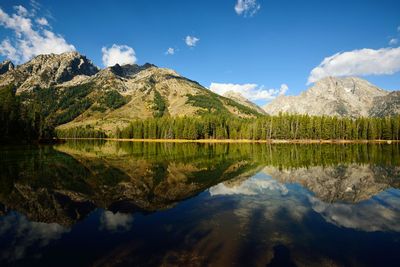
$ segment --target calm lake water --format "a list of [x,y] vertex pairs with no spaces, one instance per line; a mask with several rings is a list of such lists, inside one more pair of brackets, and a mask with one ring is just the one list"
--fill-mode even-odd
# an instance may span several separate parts
[[0,148],[0,266],[8,266],[272,266],[400,266],[400,145],[287,145],[249,144],[193,144],[72,141],[64,144],[49,146],[4,146]]

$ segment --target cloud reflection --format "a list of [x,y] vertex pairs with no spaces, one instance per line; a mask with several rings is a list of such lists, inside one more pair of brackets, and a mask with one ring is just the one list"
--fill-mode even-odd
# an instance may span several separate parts
[[268,191],[277,191],[284,195],[288,193],[286,186],[264,175],[256,175],[244,181],[239,180],[237,184],[233,183],[221,183],[217,185],[210,188],[209,192],[211,196],[224,195],[256,195]]
[[394,207],[400,207],[400,197],[395,197],[387,191],[386,191],[366,201],[361,202],[357,204],[337,203],[329,204],[331,203],[326,203],[312,196],[309,197],[312,209],[318,213],[328,222],[340,227],[350,228],[368,232],[381,231],[389,231],[400,232],[400,210]]
[[114,213],[110,211],[103,211],[105,212],[101,215],[100,222],[100,229],[103,229],[114,232],[121,231],[127,231],[131,229],[133,221],[133,217],[131,214],[127,214],[121,213],[120,212]]
[[[11,213],[1,218],[0,223],[0,236],[2,240],[7,240],[5,245],[0,253],[0,258],[12,261],[18,260],[24,258],[28,250],[42,248],[48,245],[53,241],[61,238],[64,233],[69,232],[69,229],[67,229],[58,224],[54,223],[31,222],[24,216],[15,213]],[[35,256],[40,257],[40,254]],[[7,238],[9,236],[12,238]]]

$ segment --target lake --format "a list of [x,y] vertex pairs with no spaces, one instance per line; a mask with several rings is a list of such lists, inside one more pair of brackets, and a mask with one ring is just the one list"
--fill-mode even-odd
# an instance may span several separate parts
[[69,141],[65,144],[6,146],[0,147],[0,266],[267,266],[398,266],[400,259],[400,144],[314,144],[310,145],[292,144],[231,144],[159,143],[93,141]]

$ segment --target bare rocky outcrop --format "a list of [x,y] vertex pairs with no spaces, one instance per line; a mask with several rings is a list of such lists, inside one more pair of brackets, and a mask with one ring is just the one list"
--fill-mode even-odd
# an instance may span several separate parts
[[393,116],[399,114],[400,114],[400,91],[396,91],[392,92],[387,95],[381,97],[377,97],[374,99],[374,103],[372,108],[369,112],[370,117],[371,116],[378,117],[389,116]]
[[7,60],[0,63],[0,75],[1,75],[9,71],[14,69],[14,65],[11,61]]
[[[265,106],[264,109],[268,114],[275,115],[282,113],[320,115],[348,117],[357,117],[375,115],[384,116],[388,114],[383,107],[387,101],[392,98],[391,92],[381,89],[362,79],[355,77],[346,77],[342,78],[336,77],[327,77],[317,82],[311,87],[297,96],[280,96]],[[383,112],[374,111],[372,110],[379,110]]]
[[52,54],[40,55],[25,63],[16,67],[1,77],[0,82],[0,87],[12,83],[17,87],[17,93],[28,91],[34,88],[45,88],[63,83],[71,80],[76,76],[80,75],[91,76],[98,72],[98,68],[89,60],[85,57],[76,52],[68,52],[61,54]]

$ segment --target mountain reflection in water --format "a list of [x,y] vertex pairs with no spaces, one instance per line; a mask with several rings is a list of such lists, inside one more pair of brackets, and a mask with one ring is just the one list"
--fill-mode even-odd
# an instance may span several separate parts
[[400,259],[400,157],[399,144],[387,145],[357,144],[347,145],[304,145],[155,143],[88,141],[70,141],[56,146],[10,146],[1,148],[0,171],[0,265],[79,266],[95,265],[184,266],[283,266],[375,266],[380,265],[395,266]]

